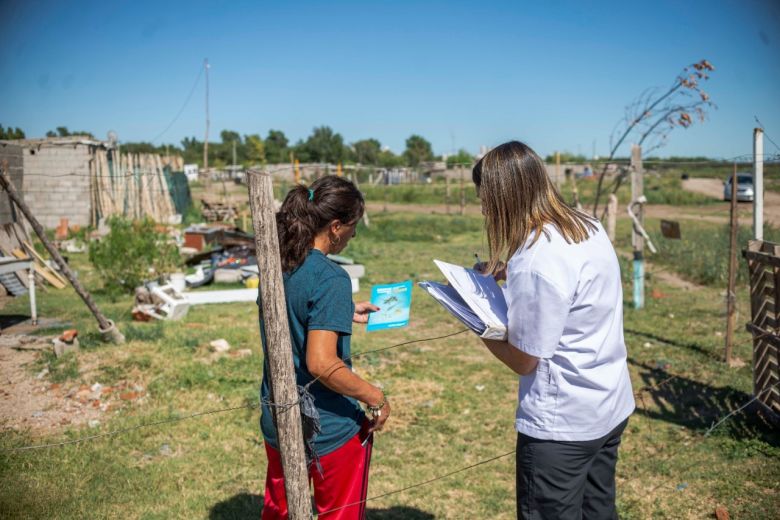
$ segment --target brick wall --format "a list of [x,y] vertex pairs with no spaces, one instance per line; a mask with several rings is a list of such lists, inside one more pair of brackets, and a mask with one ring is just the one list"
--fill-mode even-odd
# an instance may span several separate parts
[[76,145],[36,146],[26,147],[23,152],[24,184],[24,198],[32,213],[45,228],[55,228],[59,223],[61,218],[67,218],[70,225],[78,225],[85,226],[90,224],[91,206],[89,162],[93,157],[89,146],[81,144]]
[[[4,159],[8,162],[8,172],[13,183],[18,193],[22,194],[23,190],[23,163],[22,148],[15,144],[0,142],[0,165]],[[11,210],[10,197],[3,190],[0,194],[0,224],[5,224],[14,222],[13,214]],[[16,221],[20,221],[24,219],[17,208]]]

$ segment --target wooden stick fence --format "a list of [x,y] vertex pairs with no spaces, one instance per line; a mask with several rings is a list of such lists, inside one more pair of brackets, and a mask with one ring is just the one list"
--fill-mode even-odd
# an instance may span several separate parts
[[746,325],[747,330],[754,336],[753,351],[754,396],[762,396],[757,400],[775,414],[780,414],[780,378],[778,354],[780,353],[780,245],[759,240],[751,240],[742,254],[747,261],[750,279],[751,322]]

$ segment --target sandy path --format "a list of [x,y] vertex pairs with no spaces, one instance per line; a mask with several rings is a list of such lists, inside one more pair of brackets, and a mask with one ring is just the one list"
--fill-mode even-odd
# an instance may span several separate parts
[[[683,189],[690,191],[695,192],[720,200],[723,198],[723,180],[715,178],[691,178],[682,182]],[[780,193],[773,192],[764,190],[764,219],[765,223],[775,226],[780,226]],[[752,219],[752,203],[739,203],[739,213],[741,219],[746,217]],[[720,204],[712,205],[713,210],[721,212],[725,212],[727,219],[729,204],[727,201]],[[699,209],[705,209],[701,206]]]

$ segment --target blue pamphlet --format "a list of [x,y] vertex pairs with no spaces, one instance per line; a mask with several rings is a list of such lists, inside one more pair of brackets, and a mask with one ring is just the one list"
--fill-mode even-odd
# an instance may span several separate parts
[[372,286],[370,302],[380,308],[380,310],[369,314],[367,331],[374,331],[407,326],[409,322],[412,293],[412,280],[398,283]]

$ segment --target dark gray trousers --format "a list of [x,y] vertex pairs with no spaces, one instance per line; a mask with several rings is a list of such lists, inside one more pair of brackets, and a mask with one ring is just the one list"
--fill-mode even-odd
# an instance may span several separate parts
[[609,520],[618,518],[615,506],[615,471],[621,437],[627,423],[628,418],[608,434],[596,440],[572,442],[544,440],[518,434],[516,457],[516,471],[517,517],[524,520],[577,519]]

